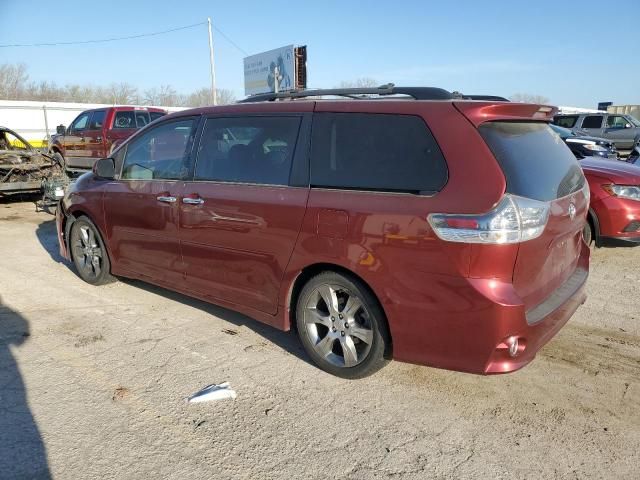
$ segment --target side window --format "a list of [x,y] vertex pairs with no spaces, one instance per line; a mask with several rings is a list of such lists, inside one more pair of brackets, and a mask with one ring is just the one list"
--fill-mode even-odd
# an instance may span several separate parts
[[607,127],[610,128],[625,128],[628,123],[627,119],[622,116],[618,115],[609,115],[607,119]]
[[117,111],[114,118],[113,125],[113,129],[129,129],[136,128],[136,122],[135,115],[133,111]]
[[86,129],[91,112],[87,112],[82,114],[74,120],[73,124],[71,126],[71,131],[82,131]]
[[344,113],[314,113],[312,140],[312,148],[310,177],[312,186],[323,187],[419,193],[438,192],[447,183],[448,173],[445,160],[433,136],[425,123],[420,117],[407,115]]
[[151,122],[152,121],[154,121],[159,118],[163,117],[166,114],[162,112],[153,112],[153,111],[149,113]]
[[106,112],[105,110],[99,110],[93,112],[89,126],[88,130],[98,130],[103,128]]
[[139,128],[145,126],[150,123],[150,120],[149,113],[145,111],[136,111],[135,113],[136,123],[136,127]]
[[135,139],[128,145],[124,160],[121,179],[142,180],[163,179],[174,180],[184,178],[186,172],[185,159],[195,120],[191,118],[189,119],[173,121],[159,125]]
[[292,160],[301,120],[300,117],[244,117],[210,118],[206,121],[199,147],[194,180],[208,180],[243,183],[281,185],[288,185]]
[[559,126],[566,128],[573,128],[575,125],[578,117],[576,116],[564,116],[560,117],[557,117],[554,119],[554,123]]
[[586,116],[583,121],[582,126],[582,128],[593,128],[597,129],[602,127],[603,117],[604,116],[598,115],[592,115],[590,116]]

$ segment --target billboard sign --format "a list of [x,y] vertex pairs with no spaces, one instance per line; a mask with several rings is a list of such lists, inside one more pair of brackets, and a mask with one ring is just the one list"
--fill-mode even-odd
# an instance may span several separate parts
[[295,89],[295,76],[296,72],[295,63],[295,50],[293,45],[283,47],[257,54],[244,58],[244,73],[245,95],[252,95],[256,94],[274,92],[276,87],[276,76],[277,74],[278,91],[285,91]]

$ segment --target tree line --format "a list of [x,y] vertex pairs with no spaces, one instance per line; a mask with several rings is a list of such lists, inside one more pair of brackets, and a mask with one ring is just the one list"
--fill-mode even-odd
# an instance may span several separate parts
[[[126,82],[115,82],[105,86],[82,85],[71,83],[61,86],[53,82],[30,80],[27,67],[24,63],[12,64],[0,64],[0,100],[21,100],[86,103],[119,104],[149,105],[185,107],[197,107],[211,105],[213,101],[210,88],[202,88],[187,94],[177,92],[171,85],[162,85],[144,90]],[[235,102],[236,98],[233,92],[227,89],[217,89],[217,104],[227,104]]]

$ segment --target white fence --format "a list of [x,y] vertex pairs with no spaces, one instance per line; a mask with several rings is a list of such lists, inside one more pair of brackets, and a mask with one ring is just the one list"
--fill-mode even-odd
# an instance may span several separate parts
[[[58,102],[23,101],[16,101],[0,100],[0,125],[12,129],[25,138],[36,147],[46,145],[49,136],[55,133],[57,124],[68,126],[81,112],[89,109],[113,106],[102,104],[68,103]],[[158,107],[172,112],[185,109],[180,107]]]

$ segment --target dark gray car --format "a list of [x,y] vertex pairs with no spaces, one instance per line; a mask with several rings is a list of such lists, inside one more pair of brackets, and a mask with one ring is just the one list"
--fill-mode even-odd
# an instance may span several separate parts
[[631,115],[623,114],[611,114],[602,112],[601,113],[565,114],[555,115],[553,123],[559,126],[571,129],[578,129],[583,130],[591,136],[604,138],[613,142],[618,150],[631,150],[636,143],[640,140],[640,121]]

